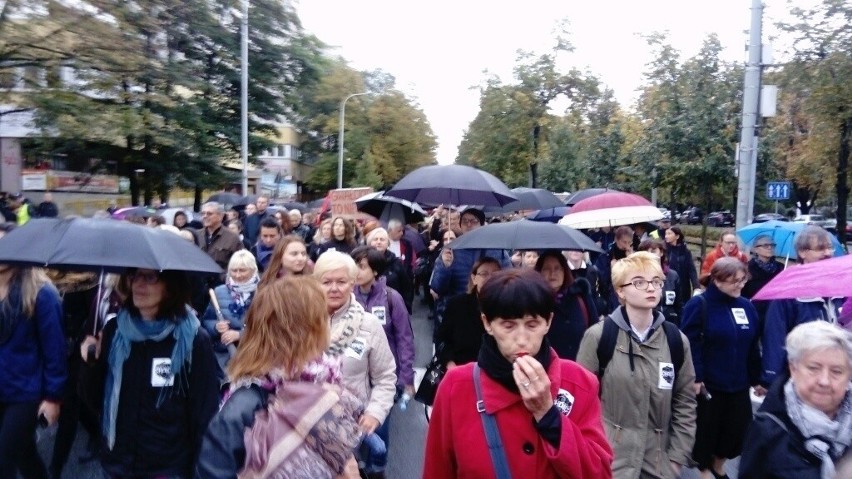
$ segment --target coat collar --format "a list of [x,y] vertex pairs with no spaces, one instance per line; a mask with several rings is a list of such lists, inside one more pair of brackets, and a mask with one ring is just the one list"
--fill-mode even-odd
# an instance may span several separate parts
[[[511,392],[481,371],[480,377],[483,393],[483,398],[487,413],[494,414],[503,409],[509,408],[522,401],[521,395]],[[562,383],[561,375],[562,371],[561,363],[555,351],[551,348],[550,352],[551,360],[547,373],[550,383],[551,397],[555,398],[559,390]]]

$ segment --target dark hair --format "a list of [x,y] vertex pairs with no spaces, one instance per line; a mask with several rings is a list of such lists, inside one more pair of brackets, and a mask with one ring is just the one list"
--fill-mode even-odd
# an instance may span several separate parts
[[189,223],[189,219],[187,214],[183,211],[178,210],[180,211],[175,212],[175,213],[172,224],[173,226],[177,226],[176,221],[179,216],[183,216],[183,217],[185,221],[183,227],[187,227]]
[[150,217],[151,222],[158,226],[166,224],[166,221],[164,217],[159,215],[155,215],[155,216]]
[[236,226],[236,227],[241,233],[243,230],[243,225],[241,221],[237,219],[236,219],[229,221],[229,226],[232,225]]
[[740,272],[741,272],[748,276],[748,266],[737,258],[729,257],[723,257],[714,262],[709,274],[709,278],[715,281],[723,282],[728,281],[736,276]]
[[515,269],[500,270],[493,274],[483,286],[479,294],[480,310],[488,322],[492,322],[495,318],[514,319],[521,318],[527,315],[540,316],[548,319],[555,308],[555,301],[551,289],[539,273],[525,269]]
[[383,274],[387,268],[387,262],[383,253],[379,252],[375,247],[364,245],[355,248],[350,254],[355,262],[355,263],[360,265],[360,263],[363,259],[367,259],[367,262],[370,268],[379,276]]
[[[187,305],[191,298],[191,286],[188,277],[184,271],[168,270],[158,272],[159,279],[163,284],[163,296],[157,314],[157,319],[167,319],[176,321],[185,317]],[[138,270],[134,268],[125,271],[121,276],[118,286],[118,292],[125,297],[124,306],[132,315],[139,316],[140,312],[133,303],[132,288],[130,277]]]
[[274,217],[267,217],[262,220],[260,224],[260,228],[272,228],[277,230],[280,235],[282,235],[282,231],[280,225]]
[[685,237],[680,226],[672,226],[668,229],[671,231],[677,236],[677,242],[676,240],[677,245],[681,245],[685,242]]
[[651,249],[658,249],[663,253],[661,259],[661,264],[663,265],[667,264],[667,249],[666,244],[664,241],[657,239],[646,239],[639,244],[638,251],[648,251]]
[[620,226],[614,230],[614,236],[616,239],[625,237],[629,236],[632,237],[634,232],[629,226]]
[[469,279],[467,289],[468,293],[478,294],[477,288],[473,281],[473,278],[478,272],[481,267],[486,264],[491,264],[495,266],[498,270],[502,269],[502,265],[497,259],[487,256],[481,256],[474,264],[471,269],[471,273]]
[[560,285],[560,290],[570,286],[574,281],[573,273],[568,265],[567,260],[563,254],[559,251],[553,250],[547,250],[542,252],[537,261],[534,270],[540,273],[544,265],[544,261],[548,258],[556,258],[564,272],[564,277],[562,285]]

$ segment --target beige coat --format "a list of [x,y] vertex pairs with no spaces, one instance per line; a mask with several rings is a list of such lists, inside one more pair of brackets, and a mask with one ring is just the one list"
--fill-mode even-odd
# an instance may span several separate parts
[[[629,335],[630,329],[619,308],[611,316],[620,329],[614,352],[601,381],[604,428],[614,452],[613,477],[617,479],[658,478],[675,478],[669,461],[685,466],[690,458],[696,431],[696,400],[693,390],[695,375],[687,337],[681,333],[684,349],[684,361],[671,389],[660,388],[660,363],[672,363],[665,332],[660,325],[664,319],[660,314],[655,320],[653,333],[641,344],[634,340],[632,347],[634,371],[630,367]],[[597,347],[602,334],[603,321],[587,329],[580,346],[577,361],[595,374],[598,370]]]
[[[376,418],[382,424],[392,407],[396,389],[396,364],[392,354],[382,325],[374,315],[364,311],[352,295],[348,307],[362,310],[363,317],[358,334],[341,355],[342,359],[341,370],[343,385],[365,404],[365,413]],[[340,319],[346,307],[344,307],[330,318],[333,326]]]

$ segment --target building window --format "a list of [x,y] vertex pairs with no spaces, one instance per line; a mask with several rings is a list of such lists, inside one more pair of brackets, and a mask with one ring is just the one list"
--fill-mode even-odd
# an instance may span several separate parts
[[285,155],[284,150],[285,152],[285,145],[277,145],[277,156],[280,157],[284,157]]

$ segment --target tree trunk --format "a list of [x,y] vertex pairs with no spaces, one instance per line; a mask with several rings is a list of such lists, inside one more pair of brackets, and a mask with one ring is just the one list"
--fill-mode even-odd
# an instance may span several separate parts
[[852,117],[843,120],[840,125],[840,146],[838,156],[836,186],[836,193],[838,206],[836,215],[837,223],[837,236],[841,244],[845,250],[846,244],[845,232],[847,221],[847,204],[849,192],[848,179],[848,166],[850,154],[850,141],[852,141]]
[[194,188],[194,205],[193,211],[200,211],[202,203],[202,188],[196,184]]

